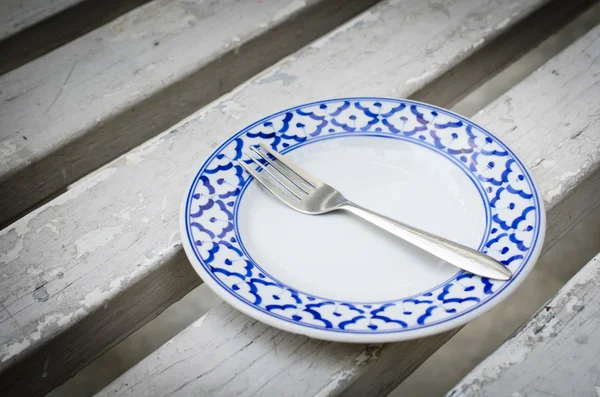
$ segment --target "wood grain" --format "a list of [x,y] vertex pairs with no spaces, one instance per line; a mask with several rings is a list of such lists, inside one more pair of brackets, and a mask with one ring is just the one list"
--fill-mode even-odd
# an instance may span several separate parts
[[[233,0],[193,2],[185,0],[155,0],[0,78],[0,225],[6,225],[35,205],[128,150],[156,135],[242,82],[367,8],[377,1],[329,0],[262,1]],[[10,53],[5,47],[0,53]]]
[[[458,330],[425,339],[377,346],[355,345],[322,342],[270,328],[222,304],[182,332],[107,387],[98,395],[105,396],[142,395],[153,396],[168,395],[172,396],[203,395],[221,396],[236,395],[337,396],[385,396]],[[569,200],[577,193],[580,207],[571,210],[584,212],[596,206],[600,191],[599,178],[594,179],[595,186],[583,196],[575,188],[582,183],[589,183],[591,176],[597,175],[600,162],[600,103],[596,100],[600,95],[600,75],[596,72],[600,53],[600,27],[598,27],[478,114],[474,120],[487,127],[510,145],[533,170],[536,181],[543,194],[549,218],[554,220],[554,228],[547,231],[551,242],[577,219],[570,217],[556,221],[562,214],[555,211],[563,200]],[[543,162],[553,165],[544,167]]]
[[583,268],[512,337],[461,381],[456,387],[447,394],[448,397],[474,396],[481,397],[502,395],[521,397],[549,395],[559,397],[582,396],[593,396],[600,391],[600,367],[598,366],[600,353],[600,253]]
[[[179,243],[179,207],[187,182],[207,154],[230,134],[258,118],[285,107],[330,96],[356,95],[407,96],[442,74],[484,45],[500,30],[507,29],[544,2],[536,0],[456,0],[447,2],[443,7],[420,2],[390,0],[380,4],[272,67],[158,136],[107,165],[72,189],[19,220],[1,233],[0,246],[0,300],[5,310],[4,320],[0,325],[0,372],[0,391],[42,393],[63,380],[109,346],[119,341],[200,281],[181,259]],[[514,120],[495,121],[498,133],[510,141]],[[133,299],[127,299],[134,285],[148,285]],[[56,337],[67,332],[78,341],[76,346]],[[57,366],[53,359],[43,372],[48,350],[52,349],[51,357],[62,357]],[[397,43],[386,39],[391,35],[404,38],[402,50],[398,50]],[[537,144],[541,132],[534,130],[527,145]],[[560,134],[575,134],[570,129],[581,128],[579,119]],[[189,277],[168,278],[173,271],[188,272]],[[570,192],[570,184],[555,197],[559,201]],[[127,319],[118,319],[114,307],[127,312]],[[80,349],[78,357],[69,358],[74,350]],[[552,139],[563,139],[563,135],[553,135]],[[427,347],[433,352],[437,345]],[[104,332],[95,332],[101,326]]]
[[121,15],[149,1],[150,0],[4,0],[0,14],[0,75],[17,68],[115,19]]

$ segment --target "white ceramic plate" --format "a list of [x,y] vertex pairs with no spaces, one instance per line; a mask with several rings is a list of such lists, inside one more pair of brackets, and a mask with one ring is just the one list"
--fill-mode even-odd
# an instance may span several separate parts
[[[540,254],[545,228],[543,201],[529,173],[517,156],[493,135],[467,119],[443,109],[413,101],[384,98],[341,98],[302,105],[268,116],[233,135],[210,155],[191,182],[182,207],[181,230],[184,249],[201,278],[230,304],[245,313],[275,327],[321,339],[362,343],[398,341],[430,335],[461,325],[495,306],[522,282]],[[515,277],[506,282],[483,279],[453,267],[383,231],[361,221],[346,212],[311,217],[296,212],[279,202],[247,175],[236,161],[249,146],[263,141],[357,203],[414,226],[486,252],[510,268]]]

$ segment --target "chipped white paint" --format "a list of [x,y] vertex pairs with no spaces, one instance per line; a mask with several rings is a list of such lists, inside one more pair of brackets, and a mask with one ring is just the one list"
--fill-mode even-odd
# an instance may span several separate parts
[[79,301],[83,308],[90,308],[94,307],[99,304],[101,305],[105,303],[111,296],[119,291],[124,283],[128,280],[129,276],[123,275],[111,281],[107,289],[100,286],[96,288],[85,296],[82,300]]
[[567,303],[565,307],[568,313],[573,313],[574,311],[574,306],[579,302],[579,298],[575,296],[573,296]]
[[0,232],[0,237],[4,240],[8,238],[10,234],[14,233],[17,239],[14,244],[13,248],[6,249],[0,255],[0,264],[8,264],[19,257],[20,254],[23,249],[23,236],[29,231],[29,227],[27,222],[18,222]]
[[82,315],[86,311],[82,308],[77,311],[78,312],[67,315],[59,313],[52,314],[39,321],[34,331],[20,341],[8,344],[2,346],[2,350],[0,352],[0,356],[1,362],[5,362],[17,355],[22,353],[27,348],[37,341],[39,341],[49,325],[54,325],[57,327],[62,327],[70,323],[72,318],[75,316]]
[[201,317],[193,323],[190,325],[193,327],[198,328],[202,327],[202,325],[204,322],[206,318],[206,316],[203,316]]
[[47,228],[54,234],[58,236],[59,234],[58,228],[54,225],[50,223],[46,223],[36,230],[36,234],[37,232],[38,234],[46,228]]
[[[405,82],[406,85],[410,85],[429,78],[435,74],[436,74],[438,68],[434,67],[431,68],[431,69],[418,76],[407,79]],[[473,44],[473,48],[474,47],[480,46],[483,41],[483,39],[482,39]]]
[[339,372],[335,374],[329,379],[329,383],[326,384],[325,387],[318,391],[313,397],[327,397],[333,395],[334,392],[339,391],[340,387],[343,389],[348,378],[351,378],[354,374],[354,370],[345,370]]
[[148,155],[154,151],[158,145],[158,140],[157,143],[153,145],[144,145],[133,150],[126,154],[125,158],[129,163],[133,164],[137,164],[141,163],[144,159]]
[[103,246],[115,238],[120,233],[124,226],[118,225],[119,226],[106,227],[89,231],[79,238],[74,242],[77,252],[77,258],[81,258],[85,254],[91,253]]
[[16,356],[24,351],[34,343],[41,340],[42,335],[49,331],[49,326],[59,329],[72,324],[77,320],[88,313],[88,309],[95,307],[99,303],[104,302],[121,289],[123,282],[127,280],[127,276],[122,276],[110,282],[109,288],[98,287],[86,295],[83,299],[78,302],[82,305],[77,310],[69,314],[57,313],[53,313],[46,316],[42,320],[38,322],[34,331],[19,341],[3,345],[0,354],[0,358],[1,362],[5,362]]
[[[447,5],[451,20],[440,12],[432,16],[432,29],[411,35],[431,5],[426,2],[405,2],[396,7],[385,1],[365,15],[350,22],[354,28],[333,32],[320,48],[307,47],[276,65],[282,72],[298,78],[286,86],[278,82],[259,84],[253,79],[179,123],[146,145],[158,145],[138,164],[132,164],[123,156],[110,164],[116,171],[106,180],[88,189],[79,184],[71,190],[78,200],[53,201],[18,222],[35,230],[56,217],[60,222],[60,238],[40,241],[25,232],[22,253],[3,270],[12,277],[0,280],[0,303],[9,302],[8,308],[20,325],[0,324],[0,344],[18,342],[35,330],[38,319],[54,313],[76,313],[82,308],[96,311],[108,303],[105,320],[112,326],[111,335],[128,335],[131,326],[149,318],[151,312],[179,298],[181,294],[200,282],[186,262],[173,234],[178,228],[179,205],[186,184],[212,146],[257,118],[296,104],[329,96],[334,92],[341,96],[358,93],[405,97],[463,59],[483,37],[485,45],[494,34],[487,29],[507,18],[506,4],[524,14],[542,4],[542,0],[456,0]],[[223,362],[225,370],[215,370],[198,382],[216,383],[227,380],[214,378],[227,371],[246,370],[251,378],[269,380],[282,368],[299,387],[296,393],[315,394],[333,374],[348,369],[365,347],[327,344],[306,339],[275,331],[245,318],[236,326],[228,323],[238,312],[214,312],[192,332],[167,346],[176,346],[181,340],[180,350],[162,358],[168,363],[183,359],[188,347],[206,348],[204,363],[210,365],[218,354],[236,354],[237,359]],[[574,109],[586,109],[586,114],[597,114],[596,92],[588,89],[594,78],[587,70],[589,59],[571,61],[564,76],[556,84],[548,68],[511,91],[514,107],[506,109],[501,100],[475,119],[510,143],[528,164],[541,156],[557,162],[561,166],[535,175],[545,194],[560,172],[581,168],[581,177],[589,176],[597,163],[597,147],[590,145],[582,147],[580,137],[572,141],[579,153],[567,144],[551,154],[549,149],[585,127],[586,118],[567,112],[563,118],[573,121],[570,126],[558,129],[539,128],[531,121],[543,119],[554,124],[563,102],[548,93],[558,86],[562,93],[570,93],[569,102]],[[112,214],[128,213],[130,220],[113,243],[99,247],[83,261],[77,259],[74,241],[90,230],[116,225]],[[435,338],[418,346],[397,344],[382,348],[387,357],[403,357],[399,372],[387,371],[384,382],[394,382],[401,369],[422,359],[426,353],[443,342]],[[50,280],[46,284],[50,297],[43,305],[35,302],[31,295],[38,280],[18,274],[27,265],[35,262],[43,270],[63,267],[64,278]],[[163,388],[176,387],[197,376],[201,368],[186,359],[165,374]],[[58,332],[67,330],[70,325],[49,330],[22,353],[35,353],[43,341],[51,344]],[[406,88],[405,79],[420,75],[433,64],[439,67],[437,74]],[[113,343],[91,328],[82,331],[98,348]],[[121,280],[108,296],[84,297],[100,285],[110,285],[115,280]],[[136,291],[135,299],[118,301],[139,281],[153,282],[146,291]],[[551,210],[578,184],[569,178],[563,191],[546,207]],[[233,101],[244,108],[235,112],[238,120],[219,109],[224,101]],[[577,221],[566,216],[549,233],[561,233]],[[409,51],[397,51],[397,43],[384,39],[390,35],[402,37]],[[223,385],[222,394],[244,393],[236,382]],[[114,315],[119,307],[130,314],[130,322],[118,324],[122,318]],[[572,211],[587,211],[595,202],[587,198]],[[367,362],[348,382],[374,367]],[[596,127],[588,127],[581,136],[597,137]],[[352,383],[352,391],[367,387],[363,381]],[[547,96],[544,109],[534,106],[542,96]],[[188,345],[185,339],[199,336],[206,339]],[[277,390],[278,384],[274,381],[263,390]],[[581,152],[589,161],[590,167],[583,167]],[[260,348],[277,344],[277,351],[266,350]],[[144,255],[149,249],[154,255],[150,260]],[[315,384],[306,386],[306,380],[315,378]],[[35,364],[41,369],[45,357]],[[166,194],[167,209],[161,209]],[[140,380],[150,388],[140,371]],[[472,15],[485,15],[481,21]],[[89,307],[79,304],[85,298]],[[372,389],[362,395],[375,395]],[[353,54],[349,58],[334,55]],[[128,393],[124,385],[119,393]],[[543,136],[545,145],[538,145]]]
[[497,30],[502,30],[508,26],[509,26],[510,22],[511,22],[512,18],[509,17],[499,23],[498,24],[496,27]]
[[[265,1],[261,2],[229,0],[215,1],[153,0],[25,65],[0,76],[0,112],[3,118],[0,133],[0,212],[0,223],[17,215],[121,153],[170,126],[173,117],[190,103],[206,102],[225,92],[216,82],[213,73],[202,76],[200,72],[213,63],[236,61],[226,56],[228,44],[238,48],[288,20],[309,6],[302,1]],[[199,90],[186,83],[177,93],[173,93],[144,118],[136,115],[148,105],[147,99],[160,97],[161,92],[195,73],[201,75],[196,85],[203,84]],[[272,62],[268,57],[259,56],[251,62],[238,62],[233,74],[225,78],[235,80],[246,74],[245,67],[254,69]],[[34,2],[38,8],[54,8],[41,5],[42,0],[21,0],[18,5],[30,7]],[[342,15],[362,7],[357,4],[337,9],[335,14]],[[131,153],[130,161],[137,164],[144,156],[143,152]],[[58,4],[76,3],[82,0],[52,0],[58,9],[63,7]],[[11,17],[13,7],[9,7],[8,13],[0,12],[0,20]],[[307,35],[297,35],[293,38],[301,45]],[[315,0],[310,6],[324,4],[326,0]],[[270,46],[266,39],[262,45]]]
[[[79,189],[71,189],[59,196],[55,199],[46,204],[46,208],[54,206],[62,206],[70,202],[79,198],[83,194],[102,182],[106,181],[111,175],[117,171],[117,168],[109,167],[100,170],[93,175],[79,183]],[[31,214],[27,214],[23,219],[27,218]]]
[[[416,341],[412,343],[383,345],[375,358],[365,346],[335,344],[309,340],[272,329],[223,305],[208,313],[202,320],[181,333],[103,390],[100,396],[147,395],[184,395],[201,394],[250,396],[254,394],[275,395],[284,388],[289,395],[333,395],[347,387],[346,395],[384,395],[399,380],[398,376],[425,356],[422,350],[441,345],[442,341]],[[474,118],[510,144],[526,163],[531,165],[543,157],[561,166],[547,170],[539,166],[535,178],[546,198],[556,179],[572,170],[580,170],[576,180],[569,178],[560,194],[545,202],[553,228],[547,232],[550,241],[576,222],[579,211],[584,213],[596,206],[600,185],[589,184],[587,195],[579,195],[578,207],[569,207],[570,214],[565,216],[556,208],[581,180],[592,175],[600,164],[600,129],[589,121],[600,116],[600,104],[597,100],[600,77],[590,69],[596,59],[592,55],[600,54],[600,26],[578,41],[538,71],[493,103]],[[293,90],[304,89],[318,97],[320,85],[298,80],[289,89],[250,82],[222,100],[234,99],[241,104],[252,104],[255,98],[268,93],[277,101],[273,108],[286,107],[291,101],[285,102],[285,93],[292,95]],[[214,106],[205,110],[207,114],[178,127],[178,135],[182,141],[191,140],[198,129],[223,128],[224,136],[236,125],[245,126],[257,112],[238,122],[231,122]],[[486,379],[499,378],[507,368],[525,362],[532,351],[531,343],[526,340],[516,343],[484,370]],[[319,61],[328,58],[326,54],[314,54],[314,47],[300,53],[293,63],[281,62],[276,68],[291,75],[305,76],[320,69]],[[551,339],[562,330],[560,322],[549,316],[542,316],[526,331],[530,339]],[[340,36],[328,43],[350,42],[354,48],[358,39],[366,35],[365,42],[374,42],[373,38],[368,36],[373,27],[363,30],[346,30],[348,36]],[[373,70],[366,80],[377,86],[377,76],[386,72],[385,62],[379,58],[370,65]],[[380,28],[392,34],[397,18],[390,9],[380,13],[389,17],[389,25],[384,23]],[[399,87],[406,78],[401,66],[391,65]],[[566,138],[581,130],[579,137],[572,140],[574,148],[566,144],[556,149]],[[315,79],[325,85],[336,78],[333,71],[327,78],[319,75]],[[546,126],[560,123],[569,123],[568,128],[550,129]],[[343,94],[346,85],[353,87],[351,80],[345,80],[337,89]],[[565,111],[563,96],[569,97],[569,111]],[[505,387],[500,395],[514,391],[515,387]],[[307,348],[297,350],[300,341],[305,341]],[[224,373],[238,373],[236,377],[221,376]],[[209,147],[215,138],[205,137]],[[210,376],[197,377],[210,369]],[[585,146],[579,140],[582,135],[586,137]],[[560,70],[560,77],[551,72],[556,69]],[[271,108],[267,107],[261,114],[267,114]],[[356,357],[368,357],[364,362]],[[293,383],[294,389],[284,387]],[[539,98],[548,98],[541,104]],[[155,153],[157,163],[161,157]]]
[[0,353],[1,361],[4,362],[19,354],[31,345],[31,341],[32,339],[36,340],[39,339],[40,335],[36,330],[23,340],[19,342],[15,342],[7,345],[2,346],[2,349]]
[[8,170],[10,166],[10,160],[11,156],[15,155],[19,150],[19,146],[17,146],[17,143],[11,140],[4,140],[0,142],[0,170]]
[[130,212],[128,209],[124,209],[116,213],[114,213],[112,214],[113,218],[121,219],[129,221],[130,220],[131,220]]
[[293,0],[288,4],[284,7],[277,11],[273,17],[273,21],[275,22],[279,21],[284,20],[296,12],[304,8],[307,4],[305,0]]
[[240,104],[232,100],[228,100],[230,101],[224,101],[222,102],[220,107],[219,108],[222,112],[228,116],[232,117],[234,119],[239,119],[238,113],[242,113],[242,112],[246,111],[246,108]]
[[597,309],[600,304],[600,253],[574,276],[523,328],[461,381],[447,396],[458,397],[489,397],[502,395],[508,390],[518,389],[524,395],[542,395],[546,394],[558,397],[565,397],[589,395],[592,390],[598,391],[597,381],[600,377],[600,369],[597,364],[600,356],[600,319],[597,315]]

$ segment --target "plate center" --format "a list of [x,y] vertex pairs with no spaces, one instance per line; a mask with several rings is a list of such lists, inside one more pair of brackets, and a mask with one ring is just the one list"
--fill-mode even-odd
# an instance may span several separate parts
[[[325,215],[311,216],[298,213],[286,206],[259,186],[255,180],[245,191],[239,206],[237,219],[240,240],[251,257],[263,270],[279,281],[295,289],[320,297],[344,301],[365,302],[395,300],[424,292],[446,281],[459,271],[454,267],[347,212],[339,211]],[[373,136],[344,136],[312,142],[285,154],[313,175],[338,189],[349,199],[374,211],[477,249],[484,235],[486,226],[486,212],[480,192],[466,173],[450,160],[430,149],[409,141]]]

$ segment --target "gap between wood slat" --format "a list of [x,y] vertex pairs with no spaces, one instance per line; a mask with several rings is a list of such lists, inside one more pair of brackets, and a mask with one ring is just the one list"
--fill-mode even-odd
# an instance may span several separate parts
[[151,0],[87,0],[66,9],[8,37],[0,42],[0,75],[6,73],[23,65],[111,21],[133,9]]
[[537,46],[547,38],[558,31],[597,2],[597,0],[554,0],[534,12],[519,22],[513,27],[500,34],[481,49],[471,56],[467,58],[426,86],[412,94],[409,98],[416,100],[444,107],[451,107],[471,92],[493,77],[520,57]]
[[[380,0],[326,0],[308,5],[289,19],[237,48],[231,50],[205,66],[144,100],[126,108],[112,118],[101,121],[83,135],[7,176],[0,186],[0,205],[5,207],[0,212],[5,219],[0,219],[0,230],[35,209],[66,187],[122,154],[150,139],[253,76],[338,26]],[[8,49],[0,47],[0,54]]]
[[[548,229],[550,230],[545,248],[546,252],[559,238],[588,214],[584,209],[588,209],[590,199],[600,194],[599,171],[595,170],[587,179],[583,181],[562,201],[554,206],[550,212]],[[406,353],[416,352],[422,357],[427,357],[458,331],[457,330],[442,335],[421,340],[424,344],[413,341],[400,349]],[[417,368],[425,359],[420,359],[415,362],[407,359],[406,354],[399,354],[397,350],[383,352],[394,359],[380,359],[382,363],[394,363],[394,373],[400,380],[405,378]],[[389,378],[390,368],[376,363],[369,371],[369,378],[376,378],[379,373],[387,371],[388,375],[383,378]],[[363,388],[354,388],[356,384],[348,391],[348,395],[370,395],[375,389],[369,389],[367,393]],[[384,382],[386,387],[384,391],[377,391],[383,395],[389,391],[395,386],[396,382],[388,383]]]
[[[152,314],[148,315],[150,316],[150,318],[154,315]],[[115,307],[115,305],[113,305],[113,310]],[[191,288],[194,286],[189,287]]]

